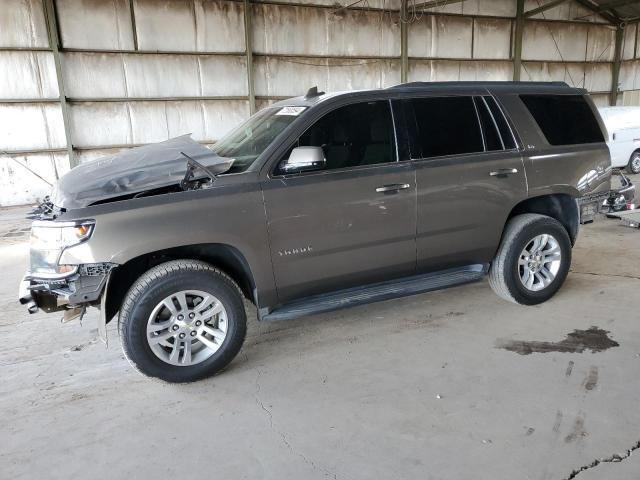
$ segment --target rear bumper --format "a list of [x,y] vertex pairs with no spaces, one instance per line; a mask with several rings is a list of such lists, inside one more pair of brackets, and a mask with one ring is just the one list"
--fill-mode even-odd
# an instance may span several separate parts
[[607,191],[586,195],[577,199],[580,216],[580,224],[590,223],[594,221],[597,214],[601,211],[603,202],[609,197],[609,191]]

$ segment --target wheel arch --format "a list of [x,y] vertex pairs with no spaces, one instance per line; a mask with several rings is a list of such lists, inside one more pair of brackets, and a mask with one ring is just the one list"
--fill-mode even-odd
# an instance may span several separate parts
[[580,223],[580,213],[578,205],[574,197],[565,193],[552,193],[528,198],[522,201],[513,207],[507,218],[507,222],[516,215],[527,213],[532,213],[546,215],[559,221],[566,228],[573,246],[577,237]]
[[244,255],[236,248],[227,244],[213,243],[211,244],[198,244],[169,248],[143,254],[130,260],[114,269],[111,274],[107,291],[104,292],[105,298],[105,313],[106,322],[111,321],[118,311],[126,294],[133,283],[145,272],[157,265],[171,260],[184,259],[200,260],[208,263],[226,273],[239,287],[246,299],[256,304],[256,285],[252,271]]

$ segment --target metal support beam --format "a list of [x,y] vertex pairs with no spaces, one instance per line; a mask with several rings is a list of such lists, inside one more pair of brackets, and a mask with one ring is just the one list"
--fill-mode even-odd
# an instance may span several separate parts
[[526,18],[531,17],[560,5],[568,0],[553,0],[539,7],[526,12],[524,15]]
[[[71,129],[68,106],[65,92],[61,61],[59,32],[56,12],[54,0],[44,0],[43,5],[46,19],[48,39],[54,60],[59,93],[59,99],[63,121],[66,143],[66,149],[68,156],[71,169],[78,164],[74,154],[71,135]],[[54,169],[57,178],[57,169],[54,162]]]
[[610,105],[615,106],[617,102],[618,88],[620,70],[621,66],[622,50],[624,35],[624,26],[619,25],[616,30],[615,42],[614,61],[612,68],[612,80],[610,98]]
[[401,83],[407,83],[408,73],[408,43],[407,4],[408,0],[401,0],[400,22],[401,44]]
[[133,42],[134,46],[134,50],[138,50],[139,49],[138,42],[137,27],[136,25],[135,10],[133,2],[135,0],[129,0],[129,5],[131,22]]
[[252,42],[252,15],[251,0],[244,0],[244,19],[245,41],[246,66],[247,70],[247,83],[250,114],[254,114],[256,110],[255,87],[254,82]]
[[615,14],[615,12],[611,9],[622,7],[628,5],[637,3],[638,0],[615,0],[617,1],[610,2],[599,6],[596,9],[597,12],[609,11]]
[[437,7],[444,7],[442,6],[458,3],[460,3],[465,0],[432,0],[424,2],[417,3],[411,8],[420,9],[427,9]]
[[520,81],[521,76],[522,56],[522,52],[523,34],[525,17],[524,16],[524,6],[525,0],[517,0],[517,7],[515,25],[513,53],[513,81]]
[[593,5],[589,0],[575,0],[575,2],[586,8],[588,10],[598,15],[608,22],[614,25],[617,25],[621,23],[621,20],[617,17],[613,15],[603,11],[598,11],[598,8]]

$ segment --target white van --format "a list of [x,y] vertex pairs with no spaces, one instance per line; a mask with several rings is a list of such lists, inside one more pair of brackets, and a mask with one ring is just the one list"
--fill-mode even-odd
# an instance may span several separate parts
[[640,107],[606,107],[598,109],[601,115],[608,131],[608,138],[607,143],[610,150],[612,165],[615,168],[626,168],[629,173],[640,174]]

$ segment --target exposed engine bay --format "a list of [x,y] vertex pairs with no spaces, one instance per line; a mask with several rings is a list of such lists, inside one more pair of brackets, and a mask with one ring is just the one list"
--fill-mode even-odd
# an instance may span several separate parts
[[56,218],[62,211],[128,199],[179,192],[186,190],[205,188],[213,183],[216,175],[226,172],[232,167],[234,159],[222,157],[192,139],[189,134],[165,141],[134,148],[106,157],[84,163],[76,167],[65,175],[55,184],[51,194],[32,214],[32,218],[48,219]]

